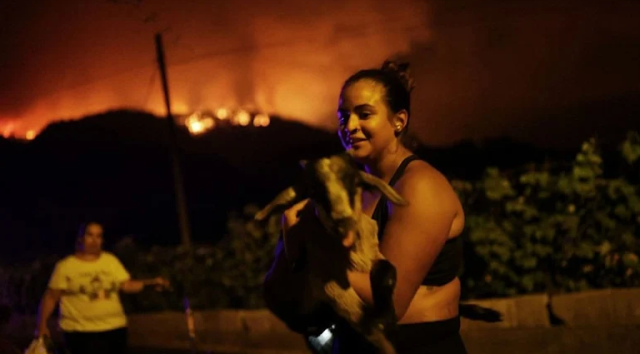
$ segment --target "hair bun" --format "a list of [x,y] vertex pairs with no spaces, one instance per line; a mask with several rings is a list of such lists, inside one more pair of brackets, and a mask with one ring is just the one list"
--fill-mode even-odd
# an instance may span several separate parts
[[386,60],[382,65],[381,70],[392,74],[396,76],[400,81],[408,92],[411,92],[415,86],[414,80],[410,75],[409,62],[401,62],[390,60]]

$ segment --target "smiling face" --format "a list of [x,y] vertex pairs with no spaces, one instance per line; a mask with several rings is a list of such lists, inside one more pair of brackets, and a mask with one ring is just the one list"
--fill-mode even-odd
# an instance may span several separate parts
[[380,157],[392,144],[398,143],[396,135],[399,123],[402,128],[404,126],[400,116],[391,112],[386,102],[386,91],[383,85],[373,80],[367,79],[361,79],[345,87],[341,93],[338,110],[339,128],[338,132],[343,145],[352,155],[357,160],[364,163]]

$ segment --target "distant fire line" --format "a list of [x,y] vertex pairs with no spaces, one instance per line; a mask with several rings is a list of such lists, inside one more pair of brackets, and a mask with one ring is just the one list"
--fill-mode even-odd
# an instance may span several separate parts
[[[201,110],[185,115],[179,115],[178,122],[188,130],[191,135],[201,135],[223,124],[238,126],[244,126],[265,127],[269,126],[271,119],[269,115],[265,113],[251,113],[242,109],[233,110],[225,108],[219,108],[213,111],[209,110]],[[9,123],[0,130],[0,135],[7,139],[26,140],[34,140],[40,132],[34,129],[27,130],[24,136],[16,136],[16,125],[13,123]]]
[[196,112],[186,115],[182,123],[189,131],[193,135],[199,135],[213,129],[217,126],[225,123],[233,125],[248,126],[251,124],[256,127],[267,127],[270,123],[270,119],[269,115],[262,113],[252,114],[245,110],[240,109],[233,111],[226,108],[219,108],[213,111],[205,110]]

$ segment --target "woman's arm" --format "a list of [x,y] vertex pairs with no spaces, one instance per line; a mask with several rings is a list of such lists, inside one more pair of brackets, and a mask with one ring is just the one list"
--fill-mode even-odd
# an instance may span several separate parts
[[286,257],[289,263],[293,265],[300,255],[302,244],[299,233],[297,236],[295,232],[290,232],[293,227],[300,221],[300,215],[305,207],[308,205],[309,199],[306,199],[294,205],[283,213],[282,222],[283,250],[284,251],[283,256]]
[[[446,178],[435,170],[428,166],[416,164],[415,170],[405,174],[396,186],[397,192],[408,201],[409,205],[401,207],[390,206],[389,218],[383,234],[383,240],[380,245],[381,253],[395,266],[397,274],[397,281],[394,293],[394,302],[397,319],[401,319],[404,315],[428,271],[448,238],[452,223],[458,211],[458,199]],[[351,285],[361,298],[368,303],[373,303],[369,273],[349,272],[348,277]]]
[[120,286],[120,290],[125,293],[131,293],[129,294],[137,293],[141,292],[147,285],[152,285],[157,287],[166,288],[170,286],[169,281],[160,277],[152,279],[145,279],[141,280],[131,279],[122,282]]
[[53,312],[57,304],[61,297],[62,291],[57,289],[47,288],[41,300],[38,312],[37,319],[37,326],[35,336],[49,336],[49,332],[47,322],[49,318]]

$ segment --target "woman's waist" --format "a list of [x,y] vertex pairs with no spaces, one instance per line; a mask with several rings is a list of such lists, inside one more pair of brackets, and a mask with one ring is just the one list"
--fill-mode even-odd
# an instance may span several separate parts
[[[442,341],[453,336],[459,336],[460,328],[460,316],[455,316],[448,319],[405,324],[399,324],[395,330],[389,334],[400,351],[405,352],[400,348],[407,345],[407,349],[419,343],[429,344]],[[353,328],[344,322],[339,322],[332,331],[335,337],[334,341],[338,343],[339,353],[374,353],[375,351],[369,342],[362,335]]]
[[409,324],[425,322],[431,322],[447,320],[454,318],[458,316],[458,312],[460,293],[460,280],[456,277],[447,284],[440,286],[420,286],[403,317],[398,323],[401,324]]

